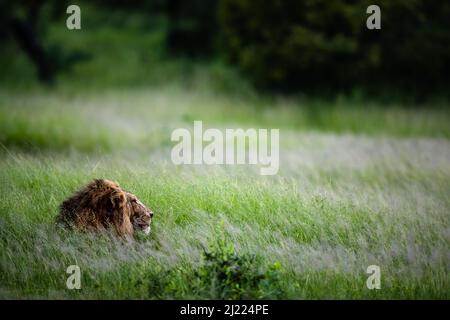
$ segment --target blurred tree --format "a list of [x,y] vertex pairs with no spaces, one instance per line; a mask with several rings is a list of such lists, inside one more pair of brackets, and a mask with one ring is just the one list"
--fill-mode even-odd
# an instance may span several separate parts
[[52,83],[56,70],[56,66],[51,63],[52,60],[43,44],[39,35],[41,29],[45,27],[40,20],[43,9],[45,5],[52,9],[48,18],[54,18],[59,14],[65,13],[65,1],[48,0],[46,1],[40,0],[5,1],[0,4],[0,28],[2,32],[0,36],[5,42],[9,34],[14,39],[36,67],[38,74],[40,80],[47,83]]
[[203,0],[192,0],[188,1],[178,0],[168,0],[166,9],[169,20],[169,27],[167,39],[168,48],[174,53],[178,53],[187,54],[193,56],[204,56],[209,54],[213,51],[215,44],[215,37],[219,32],[217,29],[217,19],[216,14],[217,0],[211,0],[207,1]]
[[277,0],[262,4],[251,0],[221,0],[219,6],[219,23],[224,41],[224,47],[231,61],[235,63],[257,84],[264,87],[288,90],[301,90],[309,88],[325,88],[340,89],[357,85],[396,86],[407,88],[430,88],[439,85],[444,88],[448,83],[449,77],[448,69],[450,60],[449,44],[450,38],[448,19],[450,15],[450,2],[442,0],[431,1],[419,0],[381,0],[377,2],[381,9],[381,30],[367,30],[366,25],[366,9],[373,1],[338,0],[334,1],[318,0]]
[[[373,2],[369,0],[278,0],[262,3],[252,0],[90,0],[89,5],[107,11],[138,12],[149,17],[155,14],[164,15],[168,23],[166,43],[172,53],[194,56],[210,56],[221,51],[260,87],[296,91],[308,89],[335,90],[357,86],[380,88],[399,88],[407,91],[447,89],[450,77],[450,33],[448,21],[450,14],[450,2],[446,0],[380,0],[376,3],[381,7],[381,30],[370,30],[366,29],[367,7]],[[76,53],[65,54],[63,49],[53,50],[43,45],[42,36],[48,23],[66,13],[67,1],[49,0],[0,1],[0,38],[4,41],[11,36],[35,65],[41,80],[50,83],[57,71],[68,66],[84,56]]]

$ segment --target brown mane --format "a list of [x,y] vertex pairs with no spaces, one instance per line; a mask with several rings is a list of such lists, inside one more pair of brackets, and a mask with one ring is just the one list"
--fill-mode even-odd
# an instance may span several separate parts
[[57,221],[68,226],[74,226],[84,230],[104,230],[112,227],[119,235],[126,238],[132,238],[134,233],[132,221],[132,207],[129,202],[126,192],[122,190],[118,184],[109,180],[97,179],[84,187],[62,203],[59,208],[59,213],[57,217]]

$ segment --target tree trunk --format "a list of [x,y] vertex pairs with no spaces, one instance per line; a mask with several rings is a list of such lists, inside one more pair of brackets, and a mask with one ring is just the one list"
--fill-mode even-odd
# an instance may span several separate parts
[[41,45],[31,22],[23,21],[18,18],[12,18],[11,23],[13,36],[20,46],[35,65],[37,69],[40,81],[50,84],[53,82],[54,76],[54,71],[50,63],[46,52],[42,45]]

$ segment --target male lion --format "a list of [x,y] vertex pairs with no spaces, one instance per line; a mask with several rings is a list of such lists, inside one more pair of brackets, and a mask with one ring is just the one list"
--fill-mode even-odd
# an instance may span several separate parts
[[121,236],[127,238],[133,238],[134,230],[141,230],[146,234],[150,233],[150,225],[152,221],[153,212],[142,204],[134,194],[123,191],[117,183],[108,180],[100,179],[95,180],[77,192],[59,206],[59,214],[57,217],[57,221],[68,226],[74,226],[86,230],[103,230],[111,227]]

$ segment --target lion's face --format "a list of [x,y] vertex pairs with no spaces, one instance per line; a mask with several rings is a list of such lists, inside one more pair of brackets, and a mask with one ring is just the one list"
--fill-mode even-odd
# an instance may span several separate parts
[[136,196],[130,193],[126,193],[129,206],[130,206],[130,219],[132,223],[135,230],[139,230],[144,232],[145,234],[149,234],[151,229],[150,225],[151,225],[153,214],[152,210],[148,209],[142,202],[138,200]]

